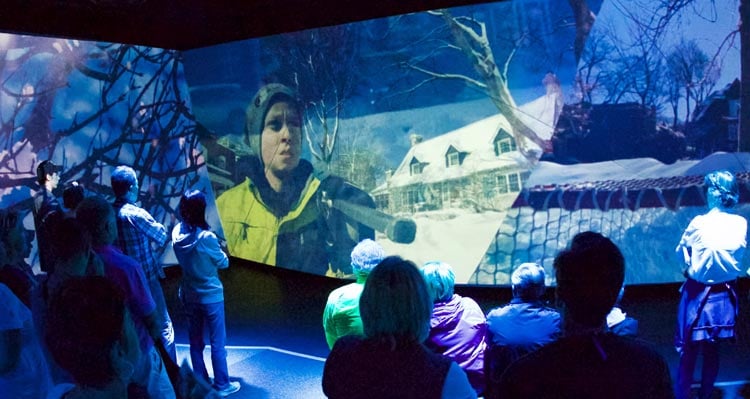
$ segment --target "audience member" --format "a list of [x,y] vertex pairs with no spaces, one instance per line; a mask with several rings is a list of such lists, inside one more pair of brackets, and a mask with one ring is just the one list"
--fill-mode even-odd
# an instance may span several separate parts
[[356,281],[333,290],[328,297],[323,317],[323,325],[328,345],[331,350],[337,339],[346,335],[363,335],[363,330],[359,307],[359,300],[367,278],[372,269],[385,258],[385,252],[382,247],[373,240],[366,239],[359,242],[351,252],[351,266],[356,278]]
[[221,249],[217,237],[211,230],[205,219],[206,200],[204,194],[197,190],[189,190],[181,197],[178,210],[182,221],[176,225],[172,233],[173,248],[182,271],[182,279],[180,285],[180,296],[188,313],[189,329],[190,355],[193,368],[198,375],[209,381],[208,373],[203,359],[204,341],[204,323],[208,326],[211,348],[211,359],[214,377],[213,386],[223,397],[240,390],[240,382],[230,382],[227,363],[225,316],[223,286],[218,274],[218,269],[226,269],[229,265],[228,257]]
[[429,334],[425,343],[428,348],[453,360],[466,372],[469,381],[479,395],[484,391],[485,385],[484,366],[486,327],[486,321],[483,311],[474,300],[454,293],[455,275],[451,266],[445,262],[434,261],[425,263],[422,270],[433,305]]
[[413,263],[396,256],[386,258],[370,273],[360,298],[360,312],[363,325],[364,337],[349,335],[337,340],[325,364],[322,383],[324,393],[330,398],[453,398],[475,398],[476,394],[462,369],[453,361],[429,350],[422,344],[428,336],[432,305],[423,276]]
[[0,397],[18,399],[43,399],[52,384],[47,363],[42,351],[37,337],[31,312],[7,286],[1,283],[0,285]]
[[74,218],[66,218],[60,222],[58,228],[59,232],[51,243],[53,247],[55,273],[47,278],[44,284],[44,297],[48,299],[54,296],[54,293],[63,282],[72,277],[79,277],[87,275],[104,275],[104,266],[100,258],[93,252],[90,233],[81,222]]
[[124,254],[113,245],[118,233],[115,213],[111,205],[100,196],[91,196],[84,199],[77,208],[77,218],[84,225],[91,236],[93,250],[100,256],[104,266],[104,275],[123,289],[127,306],[135,322],[143,355],[140,363],[135,370],[132,381],[146,389],[152,398],[173,398],[175,395],[163,362],[154,344],[162,345],[159,317],[144,272],[136,260]]
[[625,264],[621,251],[607,238],[596,233],[584,246],[573,246],[557,255],[554,264],[557,283],[557,295],[562,307],[563,337],[521,358],[511,365],[502,376],[498,391],[503,398],[674,398],[669,371],[663,358],[654,350],[643,343],[606,331],[606,316],[614,304],[624,280]]
[[638,336],[639,325],[638,320],[628,316],[621,308],[621,303],[624,293],[624,287],[622,287],[618,296],[615,304],[606,317],[607,324],[607,328],[613,333],[620,336],[630,337],[634,338]]
[[41,270],[49,274],[53,272],[53,254],[50,253],[50,248],[49,241],[53,235],[55,222],[63,217],[63,210],[53,192],[59,184],[61,167],[48,160],[44,160],[37,167],[37,181],[40,186],[40,190],[36,192],[33,198],[33,212],[37,241],[37,249]]
[[703,357],[699,398],[711,398],[719,367],[719,343],[735,337],[735,320],[737,309],[736,279],[746,273],[740,262],[746,246],[747,220],[731,211],[740,199],[735,175],[727,171],[716,171],[706,175],[704,179],[709,212],[695,217],[684,231],[676,250],[684,264],[684,273],[687,279],[681,288],[681,297],[678,312],[675,344],[680,357],[676,388],[677,398],[689,398],[697,358],[700,353]]
[[67,184],[63,191],[63,205],[65,209],[65,217],[75,217],[75,210],[77,206],[85,197],[85,192],[84,188],[81,184],[76,181],[74,181],[68,184]]
[[50,395],[49,399],[108,398],[128,398],[128,384],[141,361],[142,356],[135,325],[126,307],[126,299],[119,286],[107,278],[98,276],[68,279],[63,283],[50,302],[50,307],[46,317],[45,340],[54,360],[72,376],[75,385],[63,384],[56,386]]
[[32,308],[32,297],[37,286],[37,281],[30,266],[26,263],[25,258],[29,256],[31,248],[30,238],[23,226],[21,219],[16,211],[5,209],[0,209],[0,253],[4,256],[0,257],[0,282],[6,285],[28,308]]
[[161,246],[165,244],[168,238],[166,229],[162,224],[157,222],[148,211],[136,205],[139,195],[139,185],[135,171],[130,166],[117,166],[111,176],[111,185],[116,198],[113,205],[116,213],[118,235],[117,244],[124,253],[137,261],[143,269],[162,324],[161,329],[162,340],[173,361],[177,359],[174,344],[174,332],[160,280],[165,277],[161,265],[155,255],[156,251],[151,245]]
[[497,385],[502,374],[511,363],[524,355],[532,352],[558,339],[561,332],[561,318],[558,311],[546,305],[543,300],[546,288],[544,267],[535,263],[523,263],[516,268],[511,275],[511,285],[513,298],[509,304],[492,310],[487,314],[488,346],[485,356],[485,374],[487,381],[487,390],[485,394],[486,399],[498,398]]

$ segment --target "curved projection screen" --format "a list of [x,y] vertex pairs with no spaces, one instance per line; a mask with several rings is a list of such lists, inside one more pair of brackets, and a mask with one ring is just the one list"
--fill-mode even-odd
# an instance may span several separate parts
[[[228,241],[236,237],[236,252],[249,259],[322,274],[342,276],[352,272],[347,255],[357,238],[367,237],[367,226],[386,251],[416,261],[443,260],[454,266],[457,282],[475,284],[508,284],[512,269],[524,261],[543,263],[551,279],[553,258],[578,231],[595,230],[609,236],[621,247],[627,260],[629,285],[683,280],[674,249],[691,217],[706,211],[701,178],[708,171],[725,168],[737,173],[743,186],[742,202],[747,201],[748,155],[738,151],[739,63],[738,2],[695,1],[685,8],[667,9],[654,2],[538,0],[506,2],[411,14],[231,43],[186,52],[184,62],[196,119],[208,135],[207,161],[219,207]],[[294,248],[282,252],[283,216],[272,227],[253,218],[275,197],[260,192],[259,154],[245,138],[245,111],[257,90],[268,83],[282,83],[297,91],[302,103],[301,164],[309,163],[325,175],[341,177],[337,184],[350,183],[371,197],[372,204],[323,188],[314,205],[320,233],[329,244],[327,261],[314,261],[320,254]],[[254,229],[264,229],[279,241],[250,249]],[[280,250],[274,254],[267,249],[275,244]],[[743,203],[738,212],[749,213]]]
[[[507,285],[513,268],[527,260],[542,263],[552,284],[552,260],[575,233],[594,229],[612,238],[625,253],[628,285],[681,281],[683,277],[674,249],[690,219],[706,210],[701,176],[715,169],[729,169],[741,182],[740,215],[748,216],[750,155],[736,151],[748,137],[739,130],[740,66],[737,1],[695,0],[688,7],[663,9],[649,1],[613,2],[609,1],[525,0],[418,13],[232,43],[184,52],[125,45],[0,34],[0,129],[1,205],[22,211],[26,228],[32,228],[31,195],[40,188],[35,181],[35,165],[48,158],[63,166],[58,196],[67,182],[80,181],[89,192],[110,196],[109,174],[117,164],[132,165],[140,177],[140,204],[169,228],[176,222],[176,204],[185,188],[201,189],[210,194],[208,223],[228,240],[233,256],[317,274],[350,277],[349,252],[358,239],[372,237],[388,251],[418,263],[439,259],[453,265],[457,283]],[[269,84],[281,83],[296,93],[285,104],[273,96],[252,100],[262,86],[268,95],[287,91]],[[165,264],[175,264],[168,247],[158,249]],[[263,129],[285,131],[276,142]]]

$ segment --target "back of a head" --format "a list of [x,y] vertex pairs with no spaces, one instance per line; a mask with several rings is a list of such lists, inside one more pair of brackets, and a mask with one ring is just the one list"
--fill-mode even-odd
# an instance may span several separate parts
[[57,363],[70,374],[77,383],[85,387],[101,388],[117,378],[117,371],[113,364],[111,356],[114,345],[123,339],[125,316],[125,304],[122,291],[107,278],[96,276],[67,279],[50,301],[49,308],[45,316],[45,340],[51,354]]
[[385,252],[381,245],[370,239],[364,239],[357,244],[353,249],[351,253],[351,264],[353,272],[357,274],[368,275],[385,257]]
[[559,253],[555,259],[554,264],[556,274],[558,299],[564,304],[565,316],[584,326],[597,327],[601,325],[615,302],[624,280],[625,265],[623,255],[615,244],[609,239],[598,233],[586,232],[575,236],[569,248]]
[[181,197],[178,208],[180,216],[183,222],[192,228],[199,227],[207,230],[209,227],[205,219],[206,199],[204,194],[198,190],[188,190]]
[[429,331],[429,322],[432,311],[432,305],[424,279],[414,263],[396,256],[391,256],[386,258],[370,273],[360,298],[360,312],[365,336],[373,338],[385,339],[395,343],[405,341],[423,342],[427,338]]
[[83,186],[78,183],[79,182],[74,181],[69,184],[65,188],[63,192],[63,205],[68,209],[72,210],[76,209],[77,205],[83,200],[85,196],[85,192]]
[[137,176],[134,170],[128,166],[122,165],[116,167],[112,173],[110,179],[111,186],[116,197],[122,197],[127,194],[130,189],[130,187],[137,183]]
[[72,218],[66,218],[61,220],[58,226],[58,233],[52,238],[51,243],[53,252],[57,261],[65,263],[78,259],[87,258],[91,247],[91,236],[87,228],[79,220]]
[[726,208],[730,208],[737,204],[739,200],[739,189],[734,175],[730,172],[726,170],[719,170],[707,174],[704,178],[704,184],[709,207],[719,206]]
[[519,265],[511,275],[511,280],[513,296],[527,302],[539,300],[544,294],[545,290],[545,272],[543,267],[537,263],[530,262]]
[[114,210],[110,204],[101,196],[92,195],[81,201],[76,210],[76,218],[84,227],[89,233],[93,245],[111,244],[116,238],[116,229],[109,231],[107,224],[114,218]]
[[455,275],[451,266],[445,262],[437,261],[431,261],[424,264],[421,270],[426,282],[429,294],[433,302],[445,302],[450,300],[454,296]]

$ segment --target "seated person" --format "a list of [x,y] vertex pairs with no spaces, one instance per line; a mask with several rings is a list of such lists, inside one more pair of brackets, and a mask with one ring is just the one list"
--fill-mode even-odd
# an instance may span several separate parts
[[246,169],[247,177],[243,182],[221,194],[216,202],[230,255],[265,264],[290,268],[321,275],[326,274],[334,275],[349,274],[349,256],[356,243],[365,238],[374,238],[374,230],[347,217],[337,210],[329,206],[330,200],[344,200],[364,207],[375,208],[374,200],[365,192],[336,176],[326,176],[313,170],[312,164],[301,157],[303,141],[302,132],[304,108],[295,92],[282,84],[268,84],[260,89],[246,110],[245,138],[252,156]]
[[338,339],[325,364],[322,383],[324,393],[331,399],[344,398],[444,398],[449,399],[476,398],[476,394],[462,369],[453,361],[426,348],[422,343],[428,336],[432,305],[423,276],[413,263],[396,256],[386,257],[371,273],[360,298],[360,310],[365,337],[350,335]]
[[491,310],[487,315],[487,342],[488,348],[485,354],[485,373],[487,380],[487,386],[486,399],[497,397],[495,388],[502,374],[509,365],[518,358],[558,339],[561,332],[561,317],[557,310],[545,305],[543,298],[546,289],[544,268],[536,263],[523,263],[515,269],[511,275],[511,283],[513,298],[507,305]]
[[621,289],[614,307],[610,311],[607,316],[607,328],[612,332],[617,335],[636,338],[638,334],[638,329],[639,325],[637,320],[627,315],[620,306],[621,301],[624,294],[624,287]]
[[365,239],[355,246],[351,254],[351,267],[356,277],[356,281],[333,290],[328,297],[323,317],[323,325],[328,345],[331,350],[337,339],[343,336],[353,334],[362,335],[363,331],[359,308],[359,299],[370,271],[385,258],[385,252],[382,247],[373,240]]
[[31,312],[7,286],[1,283],[0,285],[0,397],[18,399],[44,399],[52,383],[47,363],[45,359],[36,334]]
[[557,255],[554,262],[557,284],[557,296],[563,307],[563,337],[519,359],[509,366],[501,378],[498,388],[498,396],[506,398],[584,398],[674,398],[668,367],[663,358],[652,348],[638,341],[618,336],[606,330],[606,316],[614,304],[624,280],[625,261],[618,247],[607,238],[597,233],[590,233],[587,245],[570,247]]
[[483,393],[485,384],[484,366],[486,323],[483,311],[474,300],[454,293],[455,275],[450,265],[444,262],[432,261],[425,264],[422,269],[432,301],[434,306],[430,322],[430,333],[424,344],[429,348],[452,359],[465,371],[470,382],[479,395]]

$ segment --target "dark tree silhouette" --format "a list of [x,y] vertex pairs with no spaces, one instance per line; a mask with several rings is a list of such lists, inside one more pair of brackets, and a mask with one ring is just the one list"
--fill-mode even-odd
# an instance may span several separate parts
[[34,169],[38,161],[49,158],[62,159],[61,182],[76,179],[88,189],[103,195],[110,195],[109,171],[117,165],[125,164],[135,168],[140,181],[142,205],[158,220],[168,225],[174,221],[176,203],[184,190],[195,185],[199,179],[198,172],[204,165],[186,92],[179,53],[175,51],[126,45],[82,42],[60,39],[32,38],[19,36],[10,50],[21,56],[9,58],[6,52],[0,53],[1,90],[5,96],[15,99],[12,106],[2,105],[0,125],[0,169],[6,172],[0,178],[0,189],[4,189],[3,202],[28,212],[31,206],[30,191],[38,190]]

